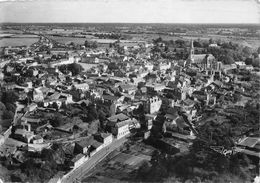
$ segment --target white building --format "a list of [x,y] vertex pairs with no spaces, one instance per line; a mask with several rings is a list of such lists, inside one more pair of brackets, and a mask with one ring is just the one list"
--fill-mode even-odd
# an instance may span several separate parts
[[86,83],[81,83],[79,84],[74,84],[73,86],[77,89],[84,91],[82,92],[89,90],[89,85]]
[[109,118],[107,119],[109,120],[108,125],[110,128],[113,135],[118,139],[119,139],[129,134],[130,132],[130,125],[137,121],[135,120],[137,119],[132,118],[134,119],[129,118],[129,117],[122,113],[112,116]]
[[162,100],[156,96],[154,97],[153,97],[149,99],[148,100],[145,104],[145,111],[150,114],[151,114],[155,113],[159,111],[162,104]]
[[75,63],[79,63],[77,62],[81,59],[78,57],[69,57],[69,59],[64,59],[53,62],[52,62],[48,65],[52,68],[57,66],[70,64]]
[[78,168],[78,167],[84,163],[84,162],[88,160],[88,156],[87,156],[83,154],[79,154],[75,156],[71,161],[71,167],[74,169]]
[[164,71],[171,68],[171,63],[170,62],[168,63],[160,63],[159,66],[159,70],[162,70],[160,71],[164,70]]

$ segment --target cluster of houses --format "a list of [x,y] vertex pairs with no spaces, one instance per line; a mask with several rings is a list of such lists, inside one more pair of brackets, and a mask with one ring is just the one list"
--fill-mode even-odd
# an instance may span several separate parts
[[[35,150],[48,147],[39,132],[39,126],[44,131],[55,127],[44,121],[41,115],[37,117],[38,111],[57,111],[62,112],[65,105],[85,105],[101,103],[109,108],[109,113],[106,118],[105,132],[99,132],[89,135],[81,140],[75,142],[74,153],[70,166],[76,168],[101,150],[106,148],[116,139],[120,139],[130,134],[132,129],[144,127],[145,131],[149,132],[156,125],[156,119],[163,109],[165,114],[161,131],[178,133],[190,137],[194,137],[194,131],[205,116],[202,110],[205,106],[209,108],[219,104],[224,104],[223,96],[227,96],[237,93],[244,95],[245,89],[245,83],[233,74],[232,70],[244,67],[241,62],[234,65],[224,65],[216,60],[212,54],[194,54],[193,42],[191,45],[189,58],[185,61],[178,61],[166,59],[152,60],[148,45],[146,51],[135,55],[133,50],[138,49],[136,46],[124,47],[129,53],[124,55],[116,54],[113,49],[96,52],[92,51],[72,52],[66,52],[64,58],[46,61],[43,56],[41,61],[31,58],[23,58],[13,61],[1,61],[1,76],[1,87],[6,91],[16,91],[19,95],[19,100],[28,102],[23,107],[16,111],[12,126],[14,126],[10,137],[27,144],[35,144]],[[60,66],[76,63],[84,66],[85,70],[76,75],[68,70],[62,70]],[[46,144],[40,148],[38,144]],[[237,105],[244,107],[245,103]],[[184,113],[187,119],[182,115]]]

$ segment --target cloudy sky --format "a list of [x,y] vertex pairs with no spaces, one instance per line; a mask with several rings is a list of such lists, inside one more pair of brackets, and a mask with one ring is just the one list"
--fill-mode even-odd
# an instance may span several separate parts
[[260,23],[260,5],[259,0],[26,0],[0,0],[0,22],[116,22],[149,23]]

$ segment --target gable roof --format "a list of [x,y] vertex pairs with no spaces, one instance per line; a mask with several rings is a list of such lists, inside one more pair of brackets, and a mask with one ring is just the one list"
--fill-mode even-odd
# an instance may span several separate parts
[[82,140],[78,142],[75,143],[77,144],[82,147],[84,147],[82,148],[90,146],[94,143],[94,139],[93,136],[91,136],[86,139]]
[[123,121],[128,119],[130,118],[126,115],[122,113],[115,115],[108,118],[109,121],[114,122]]

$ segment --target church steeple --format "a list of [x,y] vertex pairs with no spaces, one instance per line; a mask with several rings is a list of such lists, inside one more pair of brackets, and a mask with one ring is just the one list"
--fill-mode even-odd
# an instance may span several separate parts
[[191,40],[190,50],[189,59],[192,64],[194,60],[194,51],[193,40]]
[[192,55],[194,55],[194,51],[193,40],[191,40],[190,53]]

